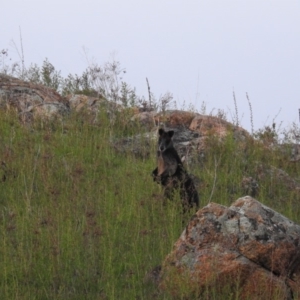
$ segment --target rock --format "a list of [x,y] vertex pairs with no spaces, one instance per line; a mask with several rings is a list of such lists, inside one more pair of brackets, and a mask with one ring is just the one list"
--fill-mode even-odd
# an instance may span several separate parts
[[[206,145],[210,135],[220,138],[220,143],[229,132],[233,133],[234,139],[238,143],[237,147],[245,148],[245,146],[250,139],[253,140],[247,131],[228,122],[222,119],[217,117],[200,115],[200,114],[192,112],[175,110],[168,110],[160,113],[150,112],[144,112],[135,114],[131,119],[131,121],[137,121],[142,126],[153,132],[158,130],[158,128],[163,128],[166,130],[175,130],[174,141],[174,145],[181,157],[185,157],[185,162],[187,165],[197,163],[204,158],[206,151],[209,151],[210,144]],[[134,153],[140,153],[139,148],[144,148],[143,144],[138,144],[143,139],[132,137],[118,141],[118,145],[114,144],[117,150],[124,151],[124,147],[128,150],[134,145],[135,150]],[[144,157],[144,155],[139,155],[140,157]]]
[[165,258],[160,275],[160,289],[166,291],[172,295],[174,299],[179,298],[187,298],[194,299],[209,292],[226,293],[242,299],[292,299],[292,296],[300,295],[300,226],[249,196],[237,200],[229,207],[211,203],[197,212],[193,217],[174,246],[174,250]]
[[193,131],[199,132],[202,136],[213,135],[217,136],[221,138],[226,137],[228,133],[233,131],[235,138],[241,141],[245,140],[246,138],[250,136],[248,132],[244,129],[236,126],[231,123],[224,120],[218,117],[205,115],[196,115],[192,120],[188,128]]
[[26,113],[31,112],[32,112],[35,117],[51,118],[52,116],[57,115],[61,116],[69,113],[70,111],[68,107],[65,103],[56,102],[58,103],[53,102],[55,103],[42,103],[33,107],[29,107],[29,108],[26,112],[25,110]]
[[189,127],[191,122],[198,114],[193,112],[176,110],[168,110],[166,111],[155,114],[154,119],[156,124],[159,125],[164,124],[164,126],[169,127],[175,128],[178,127],[184,127],[188,128]]
[[100,109],[104,107],[111,110],[112,111],[116,111],[122,109],[122,106],[108,100],[102,97],[94,97],[78,94],[71,94],[67,96],[66,97],[66,98],[69,103],[71,109],[78,111],[85,109],[90,112],[97,113],[101,110]]
[[69,102],[71,109],[78,111],[82,110],[84,108],[88,110],[92,111],[96,109],[97,110],[99,105],[100,99],[99,99],[95,97],[90,97],[85,95],[69,94],[71,95],[67,95],[67,99]]
[[45,86],[28,82],[9,76],[0,73],[0,108],[8,109],[12,108],[16,109],[20,116],[21,120],[25,123],[32,121],[35,117],[45,118],[49,118],[53,116],[61,116],[69,113],[71,109],[77,111],[85,109],[96,117],[101,108],[105,108],[110,117],[113,118],[116,111],[122,111],[122,106],[107,100],[101,96],[100,98],[81,95],[69,95],[65,98],[61,96],[54,90]]
[[61,115],[69,112],[69,108],[66,100],[55,91],[42,85],[35,84],[30,82],[26,82],[19,79],[2,74],[0,74],[0,107],[7,109],[12,108],[16,109],[20,115],[22,120],[25,122],[32,120],[35,116],[48,118],[55,115]]
[[134,115],[131,119],[131,121],[135,122],[139,122],[139,124],[145,127],[150,129],[154,127],[155,127],[155,118],[154,120],[155,113],[153,112],[142,112]]
[[[153,142],[153,140],[157,141],[158,135],[156,129],[148,133],[141,134],[131,137],[123,138],[112,142],[115,149],[119,152],[130,152],[134,153],[138,157],[145,157],[149,157],[150,151],[155,152],[155,150],[150,147]],[[175,128],[173,127],[169,129],[165,127],[165,130],[174,130],[174,135],[173,139],[174,145],[180,157],[185,157],[185,162],[189,164],[191,157],[191,153],[198,148],[201,141],[198,133],[190,130],[186,128]]]

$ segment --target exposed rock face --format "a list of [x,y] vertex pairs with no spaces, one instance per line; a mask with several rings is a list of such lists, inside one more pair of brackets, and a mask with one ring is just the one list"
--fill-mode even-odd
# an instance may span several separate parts
[[202,137],[207,135],[212,134],[221,138],[226,137],[228,133],[233,131],[234,135],[235,138],[239,140],[245,140],[246,137],[249,137],[249,133],[247,131],[240,127],[234,126],[233,124],[222,119],[217,117],[205,115],[196,115],[192,120],[189,126],[189,130],[195,131],[201,133]]
[[104,105],[106,109],[110,109],[112,111],[116,110],[120,110],[122,107],[116,103],[107,101],[105,98],[101,97],[94,97],[83,95],[78,94],[74,95],[71,94],[66,97],[70,106],[70,108],[76,110],[76,111],[80,111],[84,109],[91,112],[96,113],[101,109]]
[[199,134],[199,136],[204,137],[208,135],[213,135],[217,136],[221,138],[225,137],[229,132],[234,132],[234,136],[240,140],[243,140],[247,137],[249,137],[249,133],[244,129],[236,126],[231,123],[224,120],[215,116],[203,115],[196,113],[187,111],[173,110],[168,110],[168,111],[156,113],[155,112],[139,113],[134,116],[132,120],[142,120],[141,125],[152,125],[163,126],[174,129],[175,128],[184,128]]
[[208,135],[213,135],[221,140],[230,133],[233,133],[235,140],[243,142],[250,137],[249,133],[245,130],[217,117],[201,115],[197,113],[185,111],[172,110],[157,113],[153,112],[144,112],[135,114],[132,118],[132,121],[138,121],[140,125],[150,129],[154,128],[155,132],[152,134],[146,133],[144,139],[140,139],[140,136],[127,138],[118,141],[118,145],[114,143],[116,150],[122,151],[126,150],[129,151],[134,147],[134,153],[138,153],[138,156],[145,156],[140,154],[141,151],[138,149],[143,149],[144,145],[138,143],[147,140],[147,136],[150,137],[156,136],[156,132],[159,127],[168,130],[174,130],[174,145],[179,154],[180,157],[185,157],[185,161],[188,163],[194,163],[198,159],[194,157],[194,161],[192,161],[192,154],[199,153],[200,157],[202,155],[206,147],[206,143]]
[[121,111],[123,107],[102,97],[93,97],[82,95],[68,95],[67,97],[63,97],[54,90],[39,84],[24,81],[4,74],[0,74],[0,108],[4,108],[7,109],[12,108],[16,109],[19,114],[22,121],[26,123],[32,120],[36,117],[49,118],[55,116],[61,116],[73,110],[78,112],[84,109],[92,114],[95,118],[100,110],[103,107],[112,119],[116,111]]
[[85,108],[85,109],[93,111],[98,109],[100,104],[99,105],[100,100],[98,98],[94,97],[90,97],[83,95],[69,95],[67,96],[71,109],[78,111],[79,111]]
[[55,115],[60,115],[69,112],[69,108],[65,100],[55,91],[42,85],[27,82],[0,73],[0,107],[15,108],[20,114],[22,120],[25,121],[31,120],[33,116],[48,117]]
[[[148,157],[151,151],[155,152],[156,149],[151,149],[151,140],[157,140],[157,129],[149,133],[141,134],[131,137],[120,139],[116,141],[111,141],[117,151],[122,152],[130,152],[134,153],[138,157]],[[180,157],[185,157],[185,159],[188,159],[187,155],[198,148],[202,141],[202,139],[199,134],[188,129],[183,127],[184,128],[169,128],[175,131],[173,141],[176,149]],[[166,127],[165,130],[169,130]]]
[[155,125],[155,118],[154,120],[155,113],[153,112],[142,112],[134,115],[131,119],[131,121],[136,121],[143,126],[150,129],[154,127]]
[[169,292],[174,298],[195,297],[210,291],[227,292],[233,294],[241,299],[289,299],[300,296],[300,227],[280,214],[265,206],[249,196],[237,200],[229,207],[211,203],[199,211],[194,215],[179,239],[175,244],[174,249],[166,258],[162,267],[160,283],[160,288]]
[[191,112],[188,111],[172,110],[168,110],[168,111],[157,113],[154,116],[154,117],[156,124],[161,124],[162,122],[165,126],[170,127],[175,127],[179,126],[182,127],[186,127],[188,128],[194,118],[200,114]]

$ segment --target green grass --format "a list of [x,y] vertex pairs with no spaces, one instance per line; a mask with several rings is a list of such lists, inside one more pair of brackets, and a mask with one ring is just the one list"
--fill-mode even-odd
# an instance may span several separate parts
[[[155,140],[151,147],[151,157],[142,159],[129,153],[117,153],[109,143],[113,137],[129,136],[144,131],[140,128],[133,126],[119,117],[113,125],[103,112],[96,123],[90,122],[85,113],[72,115],[62,120],[57,119],[52,122],[38,121],[29,126],[21,125],[14,113],[0,111],[0,162],[4,162],[0,171],[0,283],[1,299],[155,299],[173,299],[167,295],[158,292],[155,285],[145,280],[146,274],[156,266],[161,264],[182,232],[182,218],[179,200],[165,204],[162,198],[162,189],[153,182],[150,175],[155,166]],[[189,170],[200,178],[200,187],[201,206],[206,205],[212,193],[211,201],[226,205],[244,195],[240,185],[243,175],[257,176],[260,164],[269,165],[283,169],[294,178],[299,178],[298,164],[291,164],[286,157],[279,152],[265,149],[263,145],[249,142],[244,148],[238,148],[233,136],[229,136],[224,143],[219,143],[212,137],[207,146],[209,150],[203,158]],[[290,189],[278,178],[263,175],[260,180],[260,192],[258,200],[299,223],[300,219],[299,192]]]

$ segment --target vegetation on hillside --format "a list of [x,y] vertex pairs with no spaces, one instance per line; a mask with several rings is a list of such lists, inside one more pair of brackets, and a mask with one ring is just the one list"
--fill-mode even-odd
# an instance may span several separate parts
[[[151,270],[162,262],[181,233],[185,224],[193,212],[183,216],[179,196],[173,201],[164,201],[162,189],[152,181],[151,172],[155,167],[156,141],[152,141],[152,156],[140,159],[129,153],[120,154],[114,151],[111,142],[113,137],[129,136],[143,132],[143,128],[131,123],[129,116],[116,112],[115,122],[111,122],[104,108],[96,122],[91,122],[88,112],[72,113],[64,118],[50,121],[36,120],[28,127],[22,126],[14,111],[0,111],[0,258],[0,290],[2,299],[172,299],[172,297],[158,291],[156,285],[147,279]],[[290,162],[291,144],[283,144],[277,147],[278,137],[275,128],[264,128],[256,133],[255,138],[240,144],[230,133],[222,142],[212,135],[208,138],[204,155],[195,154],[196,163],[189,166],[189,171],[199,178],[199,191],[202,207],[211,201],[226,205],[246,194],[241,182],[246,175],[256,179],[259,185],[258,200],[300,224],[299,162]],[[35,81],[48,85],[66,94],[65,87],[59,85],[60,76],[46,60],[42,68],[36,68]],[[99,93],[114,101],[114,89],[110,87],[106,90],[96,89],[88,76],[86,85],[81,82],[83,75],[79,79],[68,77],[71,83],[68,92]],[[136,105],[134,90],[122,83],[118,92],[118,102],[124,94],[129,106]],[[216,295],[212,299],[231,299],[229,295]]]

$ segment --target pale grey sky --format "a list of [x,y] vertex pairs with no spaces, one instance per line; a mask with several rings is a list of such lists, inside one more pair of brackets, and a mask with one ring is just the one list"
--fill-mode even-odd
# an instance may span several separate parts
[[214,109],[223,109],[234,114],[233,89],[235,92],[242,126],[250,131],[250,112],[245,94],[248,93],[252,104],[255,130],[271,123],[274,117],[281,111],[276,120],[277,124],[283,121],[285,126],[293,122],[299,123],[298,112],[300,105],[300,0],[194,0],[151,0],[71,0],[3,0],[1,4],[0,33],[0,49],[8,48],[10,55],[18,58],[11,44],[12,39],[19,45],[19,26],[21,27],[26,65],[35,62],[40,65],[46,56],[50,62],[65,75],[69,73],[81,73],[88,65],[82,48],[88,49],[90,58],[94,58],[100,64],[110,59],[110,55],[114,52],[115,57],[127,71],[125,81],[136,88],[139,95],[147,95],[146,77],[148,77],[153,93],[158,97],[168,91],[172,93],[179,107],[181,103],[191,104],[199,109],[203,100],[207,105],[207,113]]

